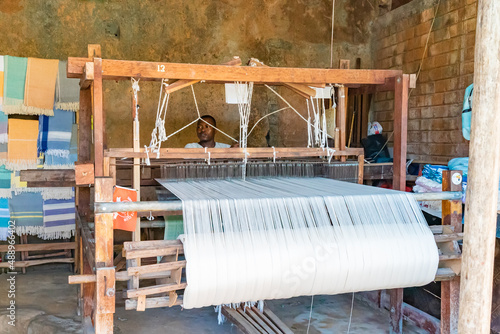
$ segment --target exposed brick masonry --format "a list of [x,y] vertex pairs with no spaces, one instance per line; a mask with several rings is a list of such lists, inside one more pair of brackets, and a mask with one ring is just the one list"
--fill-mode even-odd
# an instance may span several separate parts
[[[477,0],[441,0],[416,88],[411,91],[409,102],[408,143],[408,158],[434,162],[444,162],[454,157],[468,156],[468,142],[463,139],[461,132],[461,116],[462,104],[465,88],[473,82],[475,30]],[[428,33],[432,23],[437,2],[415,0],[410,3],[383,15],[377,21],[374,41],[375,67],[383,69],[401,69],[406,73],[417,73],[423,55]],[[393,129],[393,92],[375,94],[370,120],[380,121],[387,136]]]

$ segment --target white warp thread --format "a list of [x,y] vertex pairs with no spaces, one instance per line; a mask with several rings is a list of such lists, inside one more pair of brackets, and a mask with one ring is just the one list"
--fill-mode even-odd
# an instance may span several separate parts
[[439,258],[435,241],[416,202],[410,194],[321,178],[287,178],[279,179],[262,178],[262,179],[171,182],[166,180],[158,181],[183,201],[184,234],[182,238],[187,263],[186,268],[187,287],[184,294],[183,307],[188,309],[216,305],[248,302],[308,295],[334,294],[424,285],[435,279]]

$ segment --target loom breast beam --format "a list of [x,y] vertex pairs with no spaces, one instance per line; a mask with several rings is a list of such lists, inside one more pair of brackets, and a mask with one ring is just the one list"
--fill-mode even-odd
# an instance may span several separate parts
[[[187,87],[196,83],[200,82],[202,80],[196,80],[182,79],[169,84],[165,89],[165,93],[169,94],[181,89]],[[240,66],[242,62],[241,63],[241,59],[237,56],[236,56],[230,61],[222,64],[222,65],[231,66]]]
[[[359,148],[347,148],[341,151],[336,151],[320,148],[299,148],[246,148],[246,151],[248,159],[267,158],[287,158],[310,157],[326,157],[330,155],[337,156],[358,156],[363,155],[363,149]],[[166,148],[161,148],[159,158],[168,159],[206,159],[208,151],[212,159],[243,159],[245,156],[245,150],[240,148],[214,148],[204,149]],[[146,158],[147,154],[142,147],[138,153],[132,149],[123,148],[117,149],[109,149],[105,152],[105,156],[117,158]]]

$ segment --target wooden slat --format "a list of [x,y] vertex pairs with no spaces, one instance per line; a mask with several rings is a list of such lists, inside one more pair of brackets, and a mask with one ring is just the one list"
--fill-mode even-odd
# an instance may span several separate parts
[[136,310],[139,311],[145,311],[146,307],[146,297],[144,294],[143,296],[139,296],[137,300],[137,305]]
[[145,265],[137,267],[130,267],[127,269],[128,275],[143,275],[149,273],[154,273],[158,272],[175,270],[180,268],[184,268],[186,265],[186,261],[184,260],[182,261],[170,262],[166,263],[162,263],[149,265]]
[[260,333],[248,320],[235,310],[228,307],[222,306],[222,311],[221,309],[222,314],[238,328],[242,333],[247,334],[260,334]]
[[157,248],[168,247],[182,247],[182,244],[180,240],[147,240],[149,241],[131,242],[124,242],[123,247],[125,251],[148,250],[153,250]]
[[261,312],[257,308],[253,307],[252,308],[252,309],[256,315],[260,317],[270,328],[271,329],[271,333],[282,333],[282,331],[274,324],[272,320],[267,317],[266,315]]
[[435,279],[435,281],[443,281],[450,280],[456,277],[458,275],[450,268],[438,268]]
[[254,320],[263,331],[264,333],[268,333],[270,334],[274,333],[273,329],[269,326],[262,319],[257,313],[261,312],[255,308],[245,308],[245,313]]
[[236,311],[243,317],[255,328],[258,333],[262,334],[266,334],[266,333],[258,324],[255,320],[246,313],[246,310],[244,310],[241,308],[237,308]]
[[265,307],[264,306],[263,312],[268,318],[272,320],[275,325],[284,333],[282,334],[293,334],[293,331],[289,329],[287,325],[280,320],[269,308]]
[[[150,273],[139,276],[139,279],[145,279],[143,280],[150,279],[157,279],[170,278],[171,276],[171,271],[165,271],[163,272]],[[133,277],[128,275],[127,271],[119,271],[117,272],[116,273],[116,280],[119,281],[127,281],[131,279]]]
[[[145,307],[146,309],[151,308],[170,307],[171,304],[168,296],[164,297],[158,297],[146,298],[145,301]],[[135,299],[126,299],[125,302],[125,309],[128,310],[133,310],[137,309],[137,300]],[[176,306],[178,305],[182,305],[182,296],[178,296],[178,297],[174,305]]]
[[[48,259],[38,260],[20,261],[16,261],[15,260],[14,267],[19,268],[25,268],[27,267],[40,265],[52,263],[74,263],[74,258],[60,258],[56,259]],[[0,268],[9,268],[10,264],[7,262],[0,262]]]
[[138,297],[142,295],[149,295],[162,293],[172,291],[181,290],[186,288],[187,284],[185,283],[182,283],[178,284],[165,284],[142,288],[127,290],[127,297],[130,298],[134,298]]
[[[18,244],[14,247],[16,251],[38,251],[53,250],[57,250],[76,249],[76,242],[63,242],[61,243],[57,243],[35,244]],[[0,245],[0,252],[7,252],[9,245]]]
[[[398,70],[354,70],[332,69],[280,68],[271,67],[267,68],[246,66],[242,67],[233,67],[221,65],[182,64],[176,63],[147,62],[103,59],[102,64],[102,75],[104,79],[127,78],[156,79],[160,80],[164,78],[171,79],[207,80],[226,82],[231,81],[290,83],[332,83],[355,84],[384,84],[386,78],[394,77],[403,73]],[[68,57],[68,77],[78,78],[82,76],[84,63],[91,61],[87,58],[80,58]]]
[[451,234],[446,234],[438,235],[434,235],[434,238],[437,244],[438,243],[453,241],[462,240],[464,236],[464,234],[462,233],[453,233]]

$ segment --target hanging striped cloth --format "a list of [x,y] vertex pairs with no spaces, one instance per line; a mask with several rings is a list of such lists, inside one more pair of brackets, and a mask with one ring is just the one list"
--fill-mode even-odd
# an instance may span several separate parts
[[10,218],[9,204],[9,200],[5,198],[0,198],[0,241],[4,241],[7,239],[8,235],[8,229]]
[[8,139],[7,128],[8,117],[7,116],[3,111],[4,79],[4,56],[0,56],[0,143],[7,143]]
[[74,235],[75,225],[75,198],[63,200],[45,200],[43,203],[43,213],[44,235],[41,237],[46,240],[58,239],[63,238],[67,239]]

